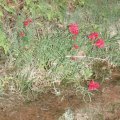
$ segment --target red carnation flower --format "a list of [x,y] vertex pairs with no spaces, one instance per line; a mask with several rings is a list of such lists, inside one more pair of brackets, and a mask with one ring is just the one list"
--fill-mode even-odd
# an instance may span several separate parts
[[25,33],[24,32],[20,32],[19,35],[21,37],[25,37]]
[[29,25],[32,21],[32,19],[26,19],[23,23],[25,27],[29,26]]
[[75,23],[71,23],[69,26],[69,31],[71,34],[78,35],[79,31],[78,25]]
[[89,39],[94,40],[98,38],[99,34],[96,32],[91,33],[88,37]]
[[74,44],[73,47],[74,49],[78,49],[80,47],[76,44]]
[[103,39],[98,39],[95,44],[95,46],[97,46],[99,48],[103,48],[105,45],[105,43]]
[[99,83],[94,81],[95,80],[91,80],[89,84],[88,89],[90,91],[96,90],[100,88],[100,84]]
[[26,19],[26,21],[24,21],[24,25],[26,28],[29,24],[29,23]]

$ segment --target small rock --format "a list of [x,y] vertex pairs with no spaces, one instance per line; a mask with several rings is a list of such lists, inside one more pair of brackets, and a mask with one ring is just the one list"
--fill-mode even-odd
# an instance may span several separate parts
[[64,114],[61,116],[60,116],[58,120],[75,120],[74,116],[74,112],[69,108],[67,109],[66,109]]

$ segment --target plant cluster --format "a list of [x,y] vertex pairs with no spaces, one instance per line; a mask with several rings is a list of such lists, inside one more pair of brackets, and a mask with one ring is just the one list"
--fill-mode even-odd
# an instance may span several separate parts
[[[72,84],[76,91],[80,91],[84,95],[90,95],[91,90],[98,90],[103,82],[110,74],[109,69],[104,66],[98,65],[99,61],[101,64],[105,63],[109,66],[113,65],[120,66],[120,51],[119,53],[120,45],[119,41],[120,37],[119,30],[118,29],[115,35],[111,35],[111,32],[109,32],[109,28],[103,27],[105,25],[107,17],[111,17],[106,13],[102,18],[99,14],[99,21],[96,15],[94,7],[88,12],[86,9],[89,9],[94,4],[86,4],[90,1],[85,2],[82,0],[82,4],[82,5],[87,5],[85,9],[84,6],[81,6],[80,10],[84,9],[83,13],[87,11],[82,17],[80,22],[72,22],[68,21],[64,26],[64,29],[55,28],[54,32],[50,32],[50,34],[46,34],[41,35],[40,28],[44,31],[47,29],[48,31],[50,30],[47,21],[54,21],[55,18],[59,19],[58,21],[61,23],[64,17],[62,10],[65,12],[66,6],[68,3],[66,0],[61,2],[59,0],[48,3],[48,1],[42,1],[40,5],[38,5],[38,1],[25,0],[23,11],[16,19],[14,27],[11,29],[9,25],[9,22],[1,25],[4,27],[0,27],[0,45],[4,50],[8,58],[6,65],[10,71],[14,70],[12,73],[10,72],[0,78],[1,82],[0,84],[5,83],[5,85],[0,85],[2,91],[7,82],[13,87],[19,91],[24,93],[28,93],[30,89],[30,91],[35,91],[39,92],[48,86],[52,86],[57,94],[59,91],[56,86]],[[37,16],[43,17],[43,23],[45,22],[47,28],[43,29],[42,23],[37,21]],[[12,9],[7,9],[6,5],[4,6],[1,4],[8,13]],[[81,2],[77,1],[76,0],[75,4],[81,4]],[[1,17],[3,15],[0,11]],[[71,21],[77,21],[76,19]],[[86,20],[84,24],[83,23],[84,20]],[[105,24],[101,24],[102,21]],[[115,9],[116,11],[119,9]],[[14,15],[14,11],[12,14]],[[4,1],[1,2],[4,3]],[[107,7],[104,8],[107,9]]]

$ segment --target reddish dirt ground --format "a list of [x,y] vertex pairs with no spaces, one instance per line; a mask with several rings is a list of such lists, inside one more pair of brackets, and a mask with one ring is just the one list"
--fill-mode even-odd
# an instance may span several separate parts
[[[58,117],[63,114],[66,108],[70,106],[70,107],[74,108],[82,103],[81,102],[74,94],[73,94],[66,96],[64,96],[65,98],[55,96],[55,95],[51,93],[48,93],[41,96],[38,101],[33,102],[29,103],[20,103],[13,105],[5,105],[5,102],[4,105],[0,107],[0,120],[57,120]],[[12,104],[14,104],[13,102]]]
[[[67,90],[60,96],[55,96],[53,93],[49,92],[40,96],[39,100],[33,102],[27,103],[23,103],[18,100],[11,98],[6,98],[2,100],[1,98],[0,103],[0,120],[58,120],[58,119],[64,112],[66,108],[70,107],[73,111],[77,109],[84,109],[85,105],[90,106],[94,108],[99,105],[101,110],[100,112],[104,117],[104,119],[100,119],[96,118],[95,120],[120,120],[120,80],[118,80],[118,78],[116,80],[108,81],[105,82],[108,84],[103,84],[103,85],[100,91],[93,94],[95,94],[92,98],[92,102],[90,103],[85,103],[82,98],[82,97],[78,95],[76,97],[75,92],[72,91],[74,90]],[[90,119],[85,119],[88,120],[92,120]]]

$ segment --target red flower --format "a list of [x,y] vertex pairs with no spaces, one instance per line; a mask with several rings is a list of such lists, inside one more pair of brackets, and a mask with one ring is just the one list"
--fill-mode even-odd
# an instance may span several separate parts
[[94,40],[98,38],[99,34],[96,32],[91,33],[88,37],[89,39]]
[[96,82],[93,80],[91,80],[89,84],[88,89],[89,91],[98,90],[96,89],[100,88],[100,84]]
[[103,48],[105,45],[105,43],[103,39],[98,39],[95,44],[95,46],[97,46],[99,48]]
[[74,61],[78,60],[77,59],[76,57],[71,57],[70,59]]
[[75,23],[71,23],[69,26],[69,31],[71,34],[78,35],[79,31],[78,25]]
[[24,32],[20,32],[19,35],[21,37],[25,37],[25,33]]
[[74,49],[78,49],[80,47],[76,44],[74,44],[73,47]]
[[23,23],[25,27],[29,26],[29,25],[32,21],[32,19],[26,19]]
[[24,21],[24,25],[26,28],[29,24],[29,23],[26,19],[26,21]]

